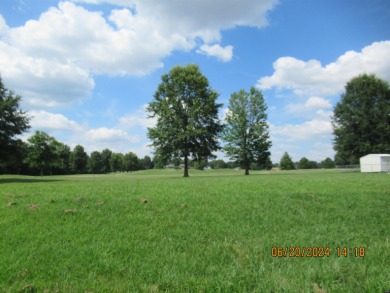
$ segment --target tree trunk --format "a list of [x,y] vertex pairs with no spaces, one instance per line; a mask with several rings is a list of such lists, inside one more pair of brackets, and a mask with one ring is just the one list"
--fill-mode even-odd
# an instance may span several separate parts
[[245,175],[249,175],[249,169],[250,163],[249,162],[245,162]]
[[189,156],[185,155],[184,160],[184,176],[182,177],[189,177],[188,170],[188,157]]
[[43,168],[40,168],[40,176],[43,176]]

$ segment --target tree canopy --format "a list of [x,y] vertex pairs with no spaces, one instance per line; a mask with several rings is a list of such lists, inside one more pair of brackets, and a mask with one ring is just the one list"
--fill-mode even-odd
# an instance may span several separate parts
[[21,100],[21,96],[16,95],[5,87],[0,76],[0,161],[4,161],[10,158],[18,144],[17,139],[14,137],[21,134],[30,128],[29,123],[30,118],[19,108],[19,104]]
[[97,151],[92,151],[88,160],[88,169],[90,173],[95,174],[99,174],[104,173],[103,168],[104,170],[104,166],[102,157],[102,153],[101,153]]
[[328,157],[329,158],[327,158],[320,163],[320,165],[321,167],[326,169],[335,168],[335,164],[333,160],[332,159]]
[[70,161],[71,168],[73,173],[80,174],[84,173],[88,170],[87,169],[88,156],[84,149],[84,147],[80,145],[76,145],[71,154]]
[[318,163],[310,160],[305,157],[304,157],[299,160],[297,168],[298,167],[300,169],[315,169],[319,167]]
[[30,167],[39,169],[42,177],[45,171],[51,171],[52,168],[55,167],[58,157],[59,142],[55,138],[50,136],[46,133],[41,131],[36,131],[33,136],[28,139],[28,151],[27,155],[26,160]]
[[285,152],[280,161],[280,168],[283,170],[291,170],[295,169],[295,167],[291,157],[290,156],[287,152]]
[[373,75],[364,74],[350,80],[346,85],[344,94],[342,94],[341,99],[335,106],[332,121],[334,137],[334,148],[336,152],[336,164],[358,164],[359,158],[370,153],[390,153],[390,88],[387,82]]
[[130,172],[134,171],[139,170],[140,164],[138,156],[134,153],[132,152],[128,152],[128,153],[124,155],[123,162],[124,166],[124,170],[128,172],[130,171]]
[[219,149],[218,136],[223,128],[218,118],[218,109],[223,105],[215,103],[219,94],[212,90],[206,77],[202,75],[201,71],[197,65],[188,65],[184,67],[180,66],[172,68],[168,74],[164,74],[157,90],[154,95],[154,100],[148,105],[147,109],[149,116],[157,118],[157,122],[156,126],[152,128],[148,128],[148,136],[152,141],[156,156],[166,162],[174,158],[184,158],[184,177],[188,177],[188,159],[201,160],[213,157],[213,152]]
[[269,150],[271,146],[269,139],[268,125],[266,121],[267,117],[266,111],[267,107],[265,104],[262,92],[252,87],[249,92],[242,90],[231,95],[228,108],[229,109],[225,119],[227,124],[223,132],[222,139],[227,142],[224,148],[228,157],[241,163],[245,170],[245,175],[249,175],[250,164],[253,162],[260,163],[265,163],[270,155]]

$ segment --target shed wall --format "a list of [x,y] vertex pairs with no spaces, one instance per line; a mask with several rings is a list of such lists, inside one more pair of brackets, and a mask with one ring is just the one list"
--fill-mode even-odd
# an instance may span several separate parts
[[376,156],[371,156],[370,155],[360,158],[361,173],[362,172],[381,172],[381,162],[380,157]]
[[390,170],[390,156],[388,155],[368,155],[361,158],[360,157],[360,162],[361,172],[389,172]]
[[382,172],[389,172],[390,170],[390,157],[382,157],[381,160],[381,166]]

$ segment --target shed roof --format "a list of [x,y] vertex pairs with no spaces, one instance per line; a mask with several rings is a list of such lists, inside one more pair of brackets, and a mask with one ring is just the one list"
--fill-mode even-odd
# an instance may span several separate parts
[[367,155],[360,158],[373,157],[390,157],[390,154],[369,154]]

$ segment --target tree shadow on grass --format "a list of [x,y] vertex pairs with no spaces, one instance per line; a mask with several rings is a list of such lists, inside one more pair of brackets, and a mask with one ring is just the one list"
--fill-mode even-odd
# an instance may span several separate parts
[[0,184],[13,183],[52,183],[63,181],[65,180],[54,179],[46,178],[1,178],[0,176]]

